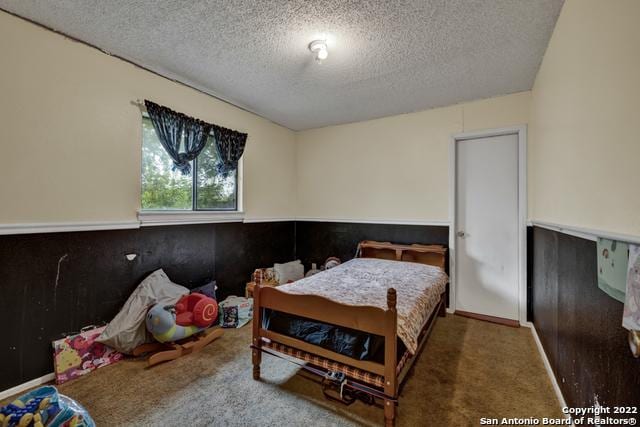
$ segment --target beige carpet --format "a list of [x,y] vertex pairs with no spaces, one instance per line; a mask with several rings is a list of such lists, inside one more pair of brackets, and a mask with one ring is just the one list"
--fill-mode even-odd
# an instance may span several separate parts
[[[128,360],[99,370],[85,377],[59,387],[61,392],[81,402],[90,412],[99,426],[145,425],[162,426],[328,426],[381,425],[383,420],[383,410],[357,402],[348,407],[325,400],[318,385],[309,379],[295,373],[299,369],[294,365],[267,355],[263,356],[261,383],[252,380],[249,345],[250,325],[238,330],[226,330],[225,335],[200,353],[148,369],[142,360]],[[478,426],[480,417],[561,417],[559,406],[529,329],[508,327],[449,315],[439,319],[425,348],[402,389],[398,414],[398,426]]]

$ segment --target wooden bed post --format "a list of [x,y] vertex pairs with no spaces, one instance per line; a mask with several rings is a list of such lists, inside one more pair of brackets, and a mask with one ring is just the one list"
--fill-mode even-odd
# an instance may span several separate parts
[[384,399],[384,405],[385,427],[391,427],[395,426],[397,390],[397,328],[397,316],[396,305],[397,297],[395,289],[391,288],[387,290],[387,305],[388,309],[385,313],[385,340],[384,391],[386,395],[393,398],[394,400]]
[[253,293],[253,314],[252,325],[253,329],[252,338],[252,344],[255,348],[252,348],[253,378],[255,380],[260,380],[260,368],[262,352],[261,353],[262,341],[260,335],[260,330],[262,322],[261,316],[262,310],[260,307],[260,294],[261,286],[257,284],[255,285]]

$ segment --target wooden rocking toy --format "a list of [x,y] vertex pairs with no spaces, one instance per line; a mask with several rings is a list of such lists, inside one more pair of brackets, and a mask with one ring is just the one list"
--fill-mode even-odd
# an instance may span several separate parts
[[133,355],[138,356],[148,353],[153,353],[148,360],[148,366],[152,366],[165,361],[173,360],[188,354],[199,351],[205,346],[223,335],[223,330],[219,328],[206,329],[214,322],[218,314],[218,306],[215,300],[202,294],[194,293],[181,298],[175,306],[164,306],[157,304],[149,309],[146,319],[146,326],[149,331],[158,342],[140,345],[134,349]]
[[159,343],[161,342],[143,344],[135,348],[133,352],[133,356],[140,356],[145,354],[152,353],[147,360],[147,366],[150,367],[163,362],[173,360],[186,355],[199,351],[207,345],[223,335],[224,330],[220,328],[211,328],[174,343]]

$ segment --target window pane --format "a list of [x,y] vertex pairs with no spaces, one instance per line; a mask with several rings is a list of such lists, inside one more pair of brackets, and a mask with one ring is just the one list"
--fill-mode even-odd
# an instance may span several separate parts
[[226,178],[217,175],[215,168],[217,154],[213,142],[210,137],[206,146],[197,159],[197,209],[202,209],[235,210],[237,205],[236,196],[236,190],[237,172]]
[[180,171],[172,171],[173,162],[162,146],[158,139],[150,119],[143,117],[142,168],[142,209],[179,209],[192,210],[192,174],[183,176]]

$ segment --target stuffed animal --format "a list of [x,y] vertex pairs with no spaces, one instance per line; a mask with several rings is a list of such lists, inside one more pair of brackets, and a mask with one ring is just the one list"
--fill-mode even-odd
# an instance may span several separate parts
[[203,328],[211,326],[218,316],[218,304],[214,299],[199,293],[192,293],[181,298],[176,305],[176,323],[181,326],[185,326],[194,325]]
[[196,352],[223,335],[223,330],[219,328],[209,328],[216,320],[218,313],[218,305],[215,299],[206,296],[198,293],[193,293],[182,297],[175,305],[157,304],[151,307],[147,314],[146,321],[147,330],[153,335],[157,342],[143,344],[136,347],[133,352],[133,356],[139,356],[143,354],[152,353],[148,360],[148,366],[176,359],[185,355]]
[[200,294],[191,294],[181,298],[175,306],[165,306],[158,304],[152,306],[147,315],[146,322],[147,330],[151,333],[156,340],[162,343],[177,341],[191,336],[210,326],[217,317],[218,310],[218,306],[215,300]]

